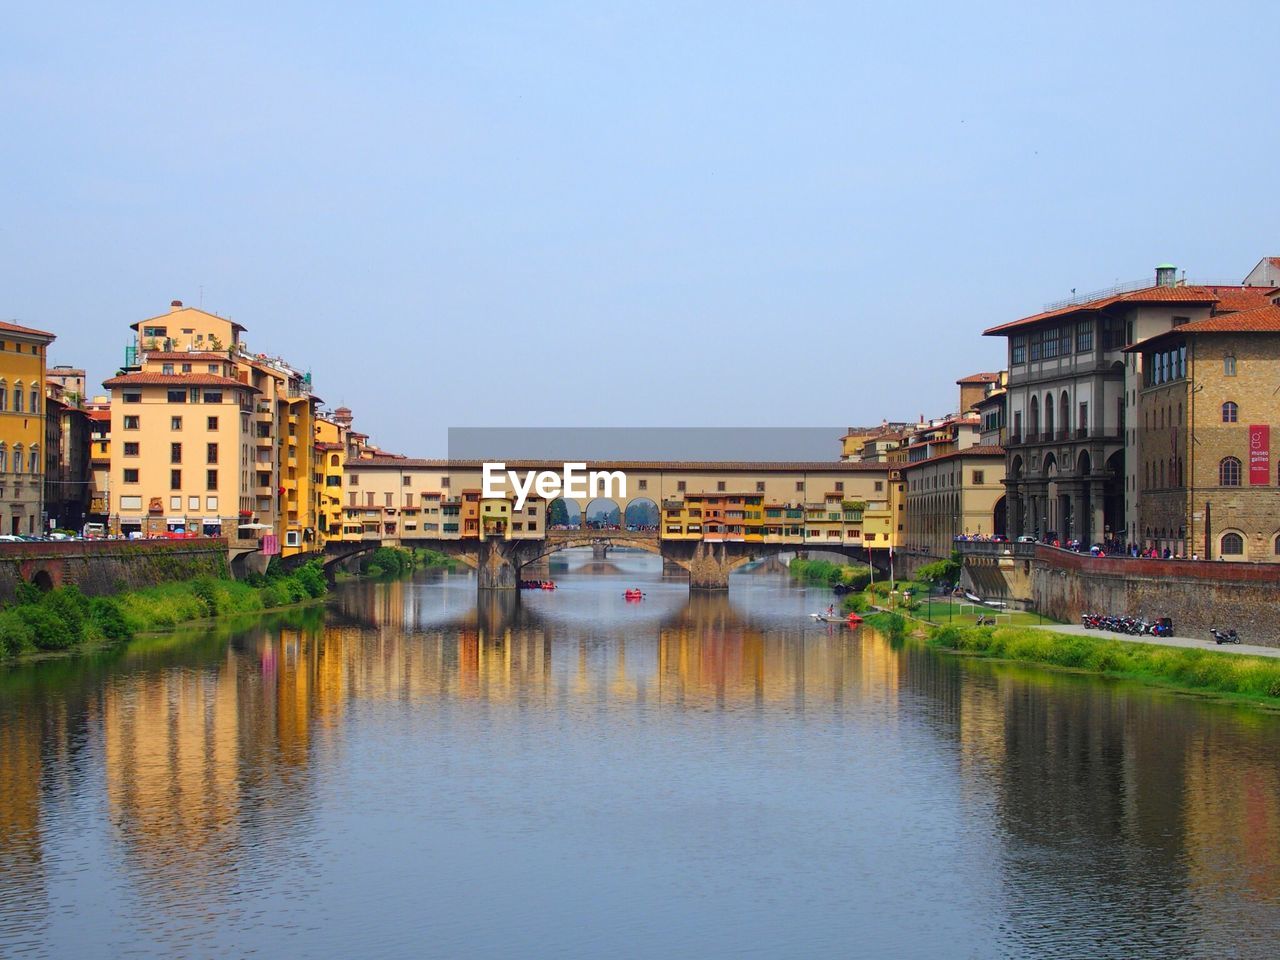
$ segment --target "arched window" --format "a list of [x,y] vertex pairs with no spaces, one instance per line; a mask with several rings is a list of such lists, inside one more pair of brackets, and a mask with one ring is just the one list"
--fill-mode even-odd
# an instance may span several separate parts
[[1165,465],[1162,460],[1159,464],[1159,485],[1162,489],[1165,485]]
[[1227,423],[1234,423],[1238,422],[1238,407],[1236,403],[1231,401],[1227,401],[1222,406],[1222,422]]
[[1244,542],[1243,537],[1238,533],[1232,532],[1228,532],[1222,535],[1220,547],[1221,556],[1241,556],[1244,552]]
[[1226,457],[1221,460],[1219,466],[1219,486],[1241,486],[1241,463],[1239,459],[1232,457]]
[[332,454],[330,458],[330,465],[335,467],[339,466],[339,456],[336,454]]
[[1060,399],[1059,422],[1059,429],[1065,432],[1069,431],[1071,422],[1069,397],[1066,391],[1062,391]]
[[1273,541],[1273,554],[1280,556],[1280,534],[1277,534]]
[[1044,410],[1044,428],[1046,437],[1052,437],[1054,430],[1054,402],[1051,394],[1047,394],[1045,399]]
[[1039,432],[1039,397],[1033,396],[1030,402],[1030,436],[1035,437]]
[[12,469],[14,473],[21,473],[24,460],[23,453],[23,448],[21,444],[15,445],[13,465]]
[[8,406],[8,388],[7,383],[4,379],[0,379],[0,410],[5,410]]

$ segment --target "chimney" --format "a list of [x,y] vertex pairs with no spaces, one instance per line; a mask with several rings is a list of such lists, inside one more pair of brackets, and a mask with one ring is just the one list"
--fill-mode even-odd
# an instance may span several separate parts
[[1156,286],[1163,287],[1171,287],[1177,285],[1177,267],[1171,264],[1166,263],[1156,266]]
[[172,300],[170,306],[171,312],[179,310],[183,308],[183,302],[180,300],[174,299],[176,300]]

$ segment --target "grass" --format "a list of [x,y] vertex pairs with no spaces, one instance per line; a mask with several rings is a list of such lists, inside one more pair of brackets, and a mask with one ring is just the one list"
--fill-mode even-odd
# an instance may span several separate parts
[[863,589],[871,579],[871,573],[869,567],[838,564],[823,560],[813,560],[797,557],[791,560],[788,566],[790,577],[812,583],[833,586],[840,584],[859,590]]
[[1023,627],[978,627],[953,625],[936,628],[927,642],[933,647],[991,658],[1077,670],[1189,690],[1237,696],[1280,706],[1280,660],[1087,636],[1070,635]]
[[327,587],[320,564],[313,561],[286,575],[276,567],[263,576],[254,577],[242,582],[208,576],[168,583],[112,596],[87,598],[73,585],[43,593],[31,584],[20,584],[14,602],[0,610],[0,660],[31,658],[59,653],[77,652],[131,640],[138,634],[170,629],[184,622],[256,612],[283,607],[326,594]]

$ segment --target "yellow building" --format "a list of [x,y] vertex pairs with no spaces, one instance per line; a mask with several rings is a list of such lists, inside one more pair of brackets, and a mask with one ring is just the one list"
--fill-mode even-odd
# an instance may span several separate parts
[[317,416],[315,423],[315,438],[313,446],[313,498],[317,529],[317,546],[322,548],[325,541],[343,539],[342,483],[345,460],[345,427],[330,417]]
[[39,533],[43,527],[44,493],[44,463],[41,447],[46,435],[45,410],[47,347],[55,338],[54,334],[0,321],[0,503],[0,532],[9,535],[27,535]]

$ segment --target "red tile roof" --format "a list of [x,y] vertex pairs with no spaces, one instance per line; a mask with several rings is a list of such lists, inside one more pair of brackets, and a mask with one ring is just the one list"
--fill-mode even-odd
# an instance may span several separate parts
[[950,451],[924,460],[898,464],[897,466],[904,471],[925,465],[949,459],[971,457],[1003,458],[1005,454],[1005,449],[997,445],[976,445],[957,451]]
[[964,377],[956,381],[957,385],[972,384],[983,384],[987,383],[998,382],[1000,377],[1000,373],[989,372],[984,373],[979,373]]
[[[881,463],[841,460],[827,461],[640,461],[586,460],[588,467],[595,469],[604,468],[680,472],[713,471],[806,472],[835,472],[839,473],[884,472],[890,465]],[[375,458],[359,460],[354,464],[362,469],[382,467],[425,469],[479,469],[486,461],[474,459],[459,460],[402,458],[380,455]],[[565,461],[533,460],[505,460],[508,469],[545,469],[562,470]]]
[[1117,304],[1136,304],[1170,302],[1198,303],[1208,305],[1223,303],[1226,309],[1242,309],[1246,305],[1256,306],[1268,296],[1271,288],[1251,288],[1239,286],[1179,285],[1175,286],[1154,286],[1134,291],[1113,295],[1036,314],[984,330],[984,336],[1005,335],[1012,331],[1024,328],[1045,320],[1078,313],[1096,312]]
[[1125,348],[1126,352],[1139,352],[1156,343],[1180,336],[1192,336],[1202,334],[1245,333],[1280,333],[1280,306],[1270,304],[1251,310],[1218,314],[1204,319],[1183,324]]
[[8,332],[25,335],[39,337],[46,337],[51,340],[56,339],[56,335],[52,333],[7,322],[0,321],[0,332]]
[[196,360],[230,362],[227,353],[223,353],[203,351],[146,351],[145,356],[146,361],[157,360],[185,360],[192,359]]
[[111,378],[103,382],[104,387],[139,385],[188,386],[218,386],[243,389],[255,392],[260,392],[257,388],[233,379],[213,374],[203,373],[175,374],[143,373],[134,373]]

